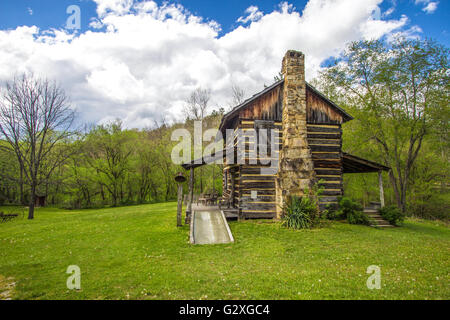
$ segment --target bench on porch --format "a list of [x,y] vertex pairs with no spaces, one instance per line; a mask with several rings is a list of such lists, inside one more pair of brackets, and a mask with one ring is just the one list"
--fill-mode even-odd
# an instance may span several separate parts
[[214,192],[212,193],[210,193],[200,194],[196,202],[198,206],[199,202],[202,205],[208,206],[209,205],[216,205],[218,200],[218,194]]
[[218,200],[220,201],[218,203],[219,209],[227,208],[231,208],[232,206],[232,199],[230,198],[223,198],[222,196],[222,198]]

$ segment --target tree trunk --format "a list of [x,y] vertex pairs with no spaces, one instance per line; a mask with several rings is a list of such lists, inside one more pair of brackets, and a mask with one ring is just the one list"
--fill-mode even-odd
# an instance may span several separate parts
[[36,195],[36,187],[34,183],[33,183],[31,187],[31,190],[29,208],[28,219],[30,220],[34,219],[34,214]]
[[24,192],[23,174],[23,167],[24,166],[20,165],[20,201],[21,205],[25,205]]
[[100,191],[103,204],[105,201],[105,196],[103,188],[103,186],[104,185],[100,184]]
[[398,208],[401,208],[402,205],[400,193],[398,189],[397,180],[393,172],[393,170],[390,170],[389,173],[389,177],[391,181],[391,184],[394,190],[394,193]]
[[406,213],[406,202],[407,186],[407,182],[405,182],[404,186],[401,191],[401,204],[400,208],[403,213]]

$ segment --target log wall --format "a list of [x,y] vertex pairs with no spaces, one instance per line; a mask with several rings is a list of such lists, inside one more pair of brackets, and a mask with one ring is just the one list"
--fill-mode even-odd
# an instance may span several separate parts
[[[276,170],[271,172],[269,168],[271,164],[266,162],[262,163],[260,161],[274,161],[277,168],[278,151],[267,148],[267,157],[261,158],[259,152],[256,153],[256,159],[250,151],[255,149],[255,142],[248,139],[254,133],[257,137],[259,133],[255,129],[255,121],[250,119],[241,119],[239,127],[242,131],[242,135],[239,139],[238,143],[242,143],[245,147],[243,157],[245,163],[239,165],[239,170],[237,184],[236,198],[239,205],[241,218],[247,219],[262,218],[274,218],[276,215],[275,188]],[[270,126],[275,130],[279,141],[273,141],[278,144],[279,149],[281,146],[281,122],[273,121]],[[250,163],[251,160],[257,163]]]
[[342,177],[342,132],[340,124],[314,124],[308,123],[307,128],[308,144],[311,150],[313,159],[316,176],[317,180],[324,180],[321,184],[324,188],[319,201],[321,212],[327,208],[336,208],[338,204],[338,197],[343,194]]
[[[260,218],[275,218],[277,213],[276,194],[276,185],[277,172],[263,174],[260,170],[268,165],[261,164],[261,160],[271,160],[278,157],[282,146],[282,95],[284,86],[281,84],[256,99],[245,108],[237,112],[235,116],[227,121],[226,128],[234,128],[234,136],[227,147],[234,146],[234,163],[224,163],[224,195],[234,196],[234,205],[240,209],[240,217],[245,219]],[[307,86],[306,91],[306,104],[307,138],[308,146],[311,150],[314,169],[317,180],[323,180],[321,185],[325,188],[320,197],[320,209],[336,208],[338,204],[338,197],[343,194],[342,177],[342,134],[341,125],[344,120],[343,115],[319,94]],[[259,120],[272,121],[274,127],[278,132],[279,146],[277,155],[268,148],[269,157],[262,159],[251,152],[255,142],[249,141],[253,131],[257,135],[255,128]],[[238,153],[238,148],[241,144],[245,145],[244,151]],[[244,162],[237,162],[241,156]]]

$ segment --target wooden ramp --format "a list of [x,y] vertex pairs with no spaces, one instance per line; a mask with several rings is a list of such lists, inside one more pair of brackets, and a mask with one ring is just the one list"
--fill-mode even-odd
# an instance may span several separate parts
[[234,242],[234,240],[223,211],[213,208],[206,208],[203,210],[195,210],[191,219],[190,230],[190,242],[193,244],[212,244],[229,243]]

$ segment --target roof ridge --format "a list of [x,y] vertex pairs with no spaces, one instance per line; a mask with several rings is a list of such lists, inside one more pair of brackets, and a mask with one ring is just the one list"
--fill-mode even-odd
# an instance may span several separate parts
[[[221,122],[218,129],[221,129],[223,124],[229,117],[233,115],[239,110],[247,106],[251,102],[273,89],[284,82],[284,77],[265,88],[261,91],[253,95],[241,103],[236,106],[230,111],[223,115]],[[335,103],[328,98],[322,93],[313,86],[306,81],[305,82],[307,87],[308,87],[316,94],[327,102],[339,112],[347,119],[347,121],[354,119],[353,117]]]

